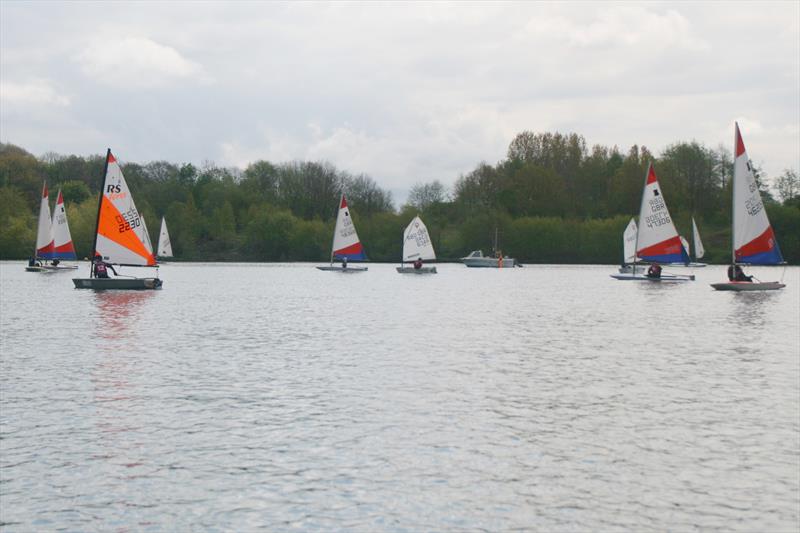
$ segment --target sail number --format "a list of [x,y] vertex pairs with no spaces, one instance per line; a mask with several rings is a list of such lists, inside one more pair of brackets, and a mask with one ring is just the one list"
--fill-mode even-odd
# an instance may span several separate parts
[[651,209],[651,215],[645,217],[645,224],[650,228],[662,226],[671,223],[671,220],[666,210],[666,206],[662,198],[659,196],[653,198],[648,201]]
[[119,233],[123,233],[137,227],[141,226],[141,220],[138,213],[133,209],[131,209],[126,212],[116,216],[115,220],[118,225],[118,229]]
[[745,205],[747,213],[751,216],[754,216],[760,212],[763,208],[763,203],[761,202],[759,197],[754,196],[745,201]]

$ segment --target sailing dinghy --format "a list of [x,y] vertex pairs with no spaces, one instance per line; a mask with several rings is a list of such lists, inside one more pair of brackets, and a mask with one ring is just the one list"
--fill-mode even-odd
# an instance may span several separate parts
[[[336,223],[333,237],[331,257],[329,266],[318,266],[317,269],[325,271],[334,271],[350,273],[363,272],[369,269],[366,267],[358,267],[348,266],[348,261],[365,261],[367,258],[357,234],[355,227],[351,218],[345,196],[342,194],[340,200]],[[342,262],[342,266],[333,266],[334,259]]]
[[[619,269],[619,273],[628,273],[634,270],[636,242],[638,229],[634,218],[632,217],[623,234],[623,261],[622,265]],[[635,268],[637,272],[643,272],[646,270],[644,265],[637,265]]]
[[[737,123],[735,123],[735,156],[733,177],[732,210],[732,270],[737,265],[774,265],[785,264],[773,230],[768,219],[748,156]],[[785,284],[775,281],[764,282],[758,281],[733,281],[711,284],[714,289],[726,291],[750,291],[775,290],[784,288]]]
[[695,280],[694,275],[663,274],[659,277],[650,277],[636,271],[636,261],[639,259],[653,263],[665,264],[683,262],[688,262],[688,257],[673,223],[671,218],[652,164],[651,162],[646,175],[640,210],[638,231],[636,233],[636,243],[633,267],[633,271],[629,273],[612,274],[611,277],[620,280],[663,282],[681,282]]
[[103,184],[101,190],[89,278],[72,278],[76,289],[112,289],[135,290],[160,289],[163,281],[156,277],[139,278],[130,276],[102,278],[96,277],[94,265],[99,261],[120,266],[151,267],[157,266],[149,241],[144,224],[123,175],[119,164],[109,149],[107,153]]
[[173,257],[170,238],[168,233],[166,221],[164,216],[162,216],[162,220],[158,243],[157,256],[159,258],[169,258]]
[[435,260],[436,256],[433,247],[427,228],[420,218],[417,215],[406,228],[404,232],[403,248],[402,253],[401,265],[397,268],[397,272],[403,274],[435,274],[437,271],[435,266],[422,266],[419,268],[403,265],[405,263],[418,261]]

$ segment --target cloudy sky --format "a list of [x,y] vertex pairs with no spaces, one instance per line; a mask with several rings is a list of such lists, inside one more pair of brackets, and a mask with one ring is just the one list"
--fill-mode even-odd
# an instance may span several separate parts
[[1,0],[0,5],[0,140],[24,147],[33,153],[100,154],[109,146],[124,161],[210,162],[243,168],[252,161],[326,160],[351,173],[366,173],[401,200],[411,185],[437,179],[448,185],[483,161],[493,164],[504,158],[509,143],[520,130],[574,132],[584,135],[588,144],[618,145],[624,152],[633,144],[646,145],[657,154],[672,142],[697,140],[713,148],[733,145],[733,120],[739,120],[750,157],[773,177],[787,168],[800,169],[800,2],[588,2],[451,3],[103,2],[29,2]]

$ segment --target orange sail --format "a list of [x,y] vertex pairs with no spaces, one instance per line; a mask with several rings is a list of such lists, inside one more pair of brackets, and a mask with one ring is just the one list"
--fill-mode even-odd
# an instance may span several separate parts
[[146,240],[144,225],[118,163],[109,150],[107,157],[107,169],[102,190],[102,198],[98,217],[95,253],[100,255],[108,262],[127,265],[152,266],[156,264],[155,257],[145,244]]

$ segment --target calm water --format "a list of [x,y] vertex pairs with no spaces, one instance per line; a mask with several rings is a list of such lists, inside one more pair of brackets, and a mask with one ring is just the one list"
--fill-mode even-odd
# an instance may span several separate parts
[[[0,264],[2,348],[0,387],[0,520],[2,531],[248,531],[252,530],[459,531],[797,531],[800,521],[800,268],[786,269],[784,291],[755,294],[717,293],[707,283],[724,279],[723,267],[697,268],[694,284],[662,285],[614,281],[611,266],[535,266],[499,271],[440,264],[438,276],[399,276],[392,265],[371,265],[368,273],[353,275],[321,272],[306,264],[171,264],[160,267],[165,289],[157,292],[96,292],[72,289],[71,273],[27,274],[20,261]],[[784,269],[755,270],[761,279],[780,279]]]

